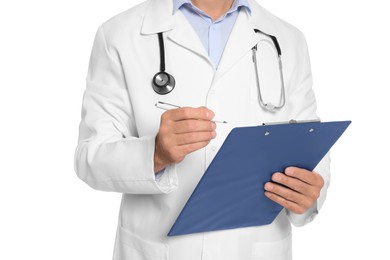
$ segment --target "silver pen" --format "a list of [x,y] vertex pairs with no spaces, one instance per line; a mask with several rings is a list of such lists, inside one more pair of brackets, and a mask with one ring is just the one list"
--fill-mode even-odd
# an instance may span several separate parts
[[[167,110],[178,108],[182,108],[180,106],[173,104],[165,102],[159,101],[155,104],[156,107],[160,109]],[[210,121],[217,123],[221,123],[226,124],[227,122],[223,120],[218,120],[214,119]]]

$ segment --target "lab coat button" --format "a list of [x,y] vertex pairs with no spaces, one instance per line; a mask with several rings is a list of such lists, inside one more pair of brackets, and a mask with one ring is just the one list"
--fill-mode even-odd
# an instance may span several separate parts
[[217,149],[216,146],[212,146],[211,149],[214,153]]

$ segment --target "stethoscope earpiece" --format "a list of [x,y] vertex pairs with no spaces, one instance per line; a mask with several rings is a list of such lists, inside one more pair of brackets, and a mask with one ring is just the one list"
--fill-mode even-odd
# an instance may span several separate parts
[[161,72],[156,73],[154,77],[153,76],[152,84],[153,90],[157,93],[163,95],[170,93],[174,88],[175,86],[175,80],[173,76],[163,71],[159,71]]

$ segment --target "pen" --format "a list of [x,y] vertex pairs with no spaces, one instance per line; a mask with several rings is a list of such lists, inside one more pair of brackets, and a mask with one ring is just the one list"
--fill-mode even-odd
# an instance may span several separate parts
[[[156,107],[160,109],[167,110],[178,108],[182,108],[180,106],[165,102],[159,101],[155,104]],[[221,123],[226,124],[227,122],[223,120],[218,120],[214,119],[210,121],[217,123]]]

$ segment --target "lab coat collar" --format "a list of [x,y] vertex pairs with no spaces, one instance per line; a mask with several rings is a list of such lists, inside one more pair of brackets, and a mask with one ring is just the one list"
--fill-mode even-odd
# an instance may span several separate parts
[[277,37],[277,23],[280,23],[280,20],[270,13],[265,9],[258,4],[255,0],[248,0],[248,2],[251,7],[251,13],[252,15],[248,18],[251,25],[252,25],[253,29],[257,29],[268,34],[272,35]]
[[167,37],[178,44],[202,56],[207,60],[209,60],[208,55],[199,38],[194,30],[183,14],[180,12],[176,12],[172,15],[173,5],[173,0],[149,0],[141,31],[142,34],[156,34],[160,32],[168,32]]
[[[173,11],[173,0],[149,0],[147,4],[146,14],[145,15],[142,26],[141,31],[142,34],[154,34],[160,32],[165,32],[170,30],[174,28],[175,24],[174,19],[174,14],[178,13]],[[252,0],[248,0],[250,8],[250,12],[252,12],[252,7],[258,4]]]
[[141,32],[143,34],[155,34],[161,32],[165,32],[173,29],[174,25],[174,17],[172,13],[173,7],[173,0],[149,0],[149,1],[143,22]]
[[[250,14],[251,12],[250,6],[247,0],[234,0],[231,7],[230,8],[227,12],[227,13],[231,13],[236,11],[239,7],[242,7],[247,9]],[[173,14],[180,9],[182,5],[188,4],[193,5],[191,0],[173,0]]]
[[260,40],[264,39],[268,40],[268,36],[260,33],[256,33],[254,29],[257,29],[268,34],[275,35],[277,38],[275,25],[276,19],[272,16],[264,9],[257,4],[254,0],[249,0],[252,12],[250,15],[246,9],[241,9],[224,51],[217,71],[216,78],[220,77],[239,61],[239,59],[249,52]]
[[[251,10],[251,14],[248,13],[246,8],[242,8],[234,26],[220,62],[217,74],[221,75],[237,62],[239,58],[243,56],[248,51],[265,36],[254,32],[254,29],[257,29],[268,34],[278,37],[275,23],[280,21],[260,6],[259,6],[255,0],[248,0]],[[172,31],[168,34],[168,38],[185,47],[195,52],[209,60],[208,56],[204,48],[195,32],[180,11],[172,15],[173,5],[173,0],[149,0],[141,31],[142,34],[155,34],[161,32]]]

